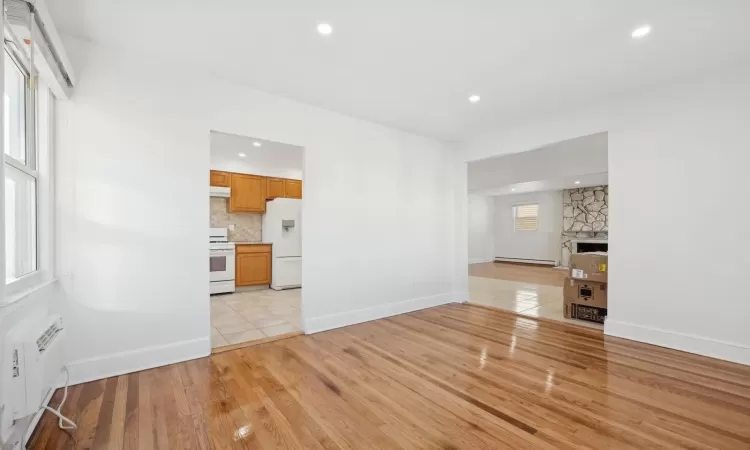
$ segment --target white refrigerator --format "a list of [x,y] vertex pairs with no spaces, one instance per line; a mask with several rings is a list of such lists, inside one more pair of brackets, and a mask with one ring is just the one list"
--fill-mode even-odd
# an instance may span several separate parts
[[265,215],[263,217],[262,230],[263,242],[272,244],[272,275],[271,288],[277,290],[301,287],[301,268],[302,264],[301,243],[301,199],[277,198],[267,202]]

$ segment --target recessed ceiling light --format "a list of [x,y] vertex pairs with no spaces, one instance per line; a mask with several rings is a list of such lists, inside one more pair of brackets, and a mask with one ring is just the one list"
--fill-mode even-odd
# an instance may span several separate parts
[[330,35],[332,32],[332,27],[330,24],[326,23],[320,23],[322,24],[318,24],[317,29],[320,34],[325,35]]
[[263,145],[259,142],[255,141],[254,143],[253,141],[253,146],[257,147],[261,147]]
[[515,188],[511,188],[511,191],[516,191],[516,189]]
[[480,97],[479,95],[472,95],[468,98],[471,103],[475,103],[479,102],[481,98]]
[[643,25],[633,30],[631,34],[632,37],[636,39],[641,38],[647,35],[651,32],[651,26],[649,25]]
[[577,184],[575,185],[582,183],[578,180],[577,180],[573,182],[575,183],[573,184]]
[[244,157],[242,158],[246,157],[246,154],[241,152],[239,153],[238,154],[239,157]]

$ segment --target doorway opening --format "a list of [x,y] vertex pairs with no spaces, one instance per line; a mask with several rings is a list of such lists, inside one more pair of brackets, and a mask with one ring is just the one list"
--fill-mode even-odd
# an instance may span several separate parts
[[[608,249],[609,224],[608,137],[605,132],[559,142],[534,150],[475,161],[468,163],[469,303],[528,316],[562,321],[601,329],[606,312],[606,277],[580,279],[579,272],[571,270],[571,260],[580,261],[586,258],[600,258],[605,268]],[[579,306],[592,314],[576,315]]]
[[211,343],[213,353],[302,334],[301,318],[302,254],[303,147],[250,137],[211,131],[210,142],[210,216],[209,235],[210,263]]

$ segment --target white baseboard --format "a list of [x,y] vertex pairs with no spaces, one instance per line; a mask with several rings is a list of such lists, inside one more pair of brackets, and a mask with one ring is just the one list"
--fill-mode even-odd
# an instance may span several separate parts
[[492,262],[507,262],[520,263],[541,264],[555,266],[557,265],[557,261],[552,260],[534,259],[519,258],[501,257],[495,257]]
[[468,262],[471,264],[486,263],[495,261],[494,260],[494,258],[490,257],[488,258],[469,258]]
[[306,334],[315,333],[396,315],[445,304],[455,302],[455,294],[447,293],[432,296],[413,299],[365,308],[347,312],[328,315],[311,318],[304,321],[304,329]]
[[454,299],[453,302],[456,303],[465,303],[469,301],[470,299],[470,293],[469,291],[465,291],[463,292],[454,292],[453,295]]
[[67,365],[70,372],[70,385],[111,377],[204,357],[209,356],[211,351],[210,337],[177,342],[159,346],[150,347],[98,357],[75,361]]
[[735,343],[717,340],[695,335],[649,327],[607,319],[605,322],[604,333],[608,335],[651,344],[715,358],[743,364],[750,365],[750,347]]

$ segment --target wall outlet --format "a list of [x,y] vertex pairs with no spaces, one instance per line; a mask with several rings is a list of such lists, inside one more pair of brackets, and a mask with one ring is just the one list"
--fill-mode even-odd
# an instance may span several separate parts
[[230,231],[234,231],[235,229],[235,224],[229,224],[227,228]]

